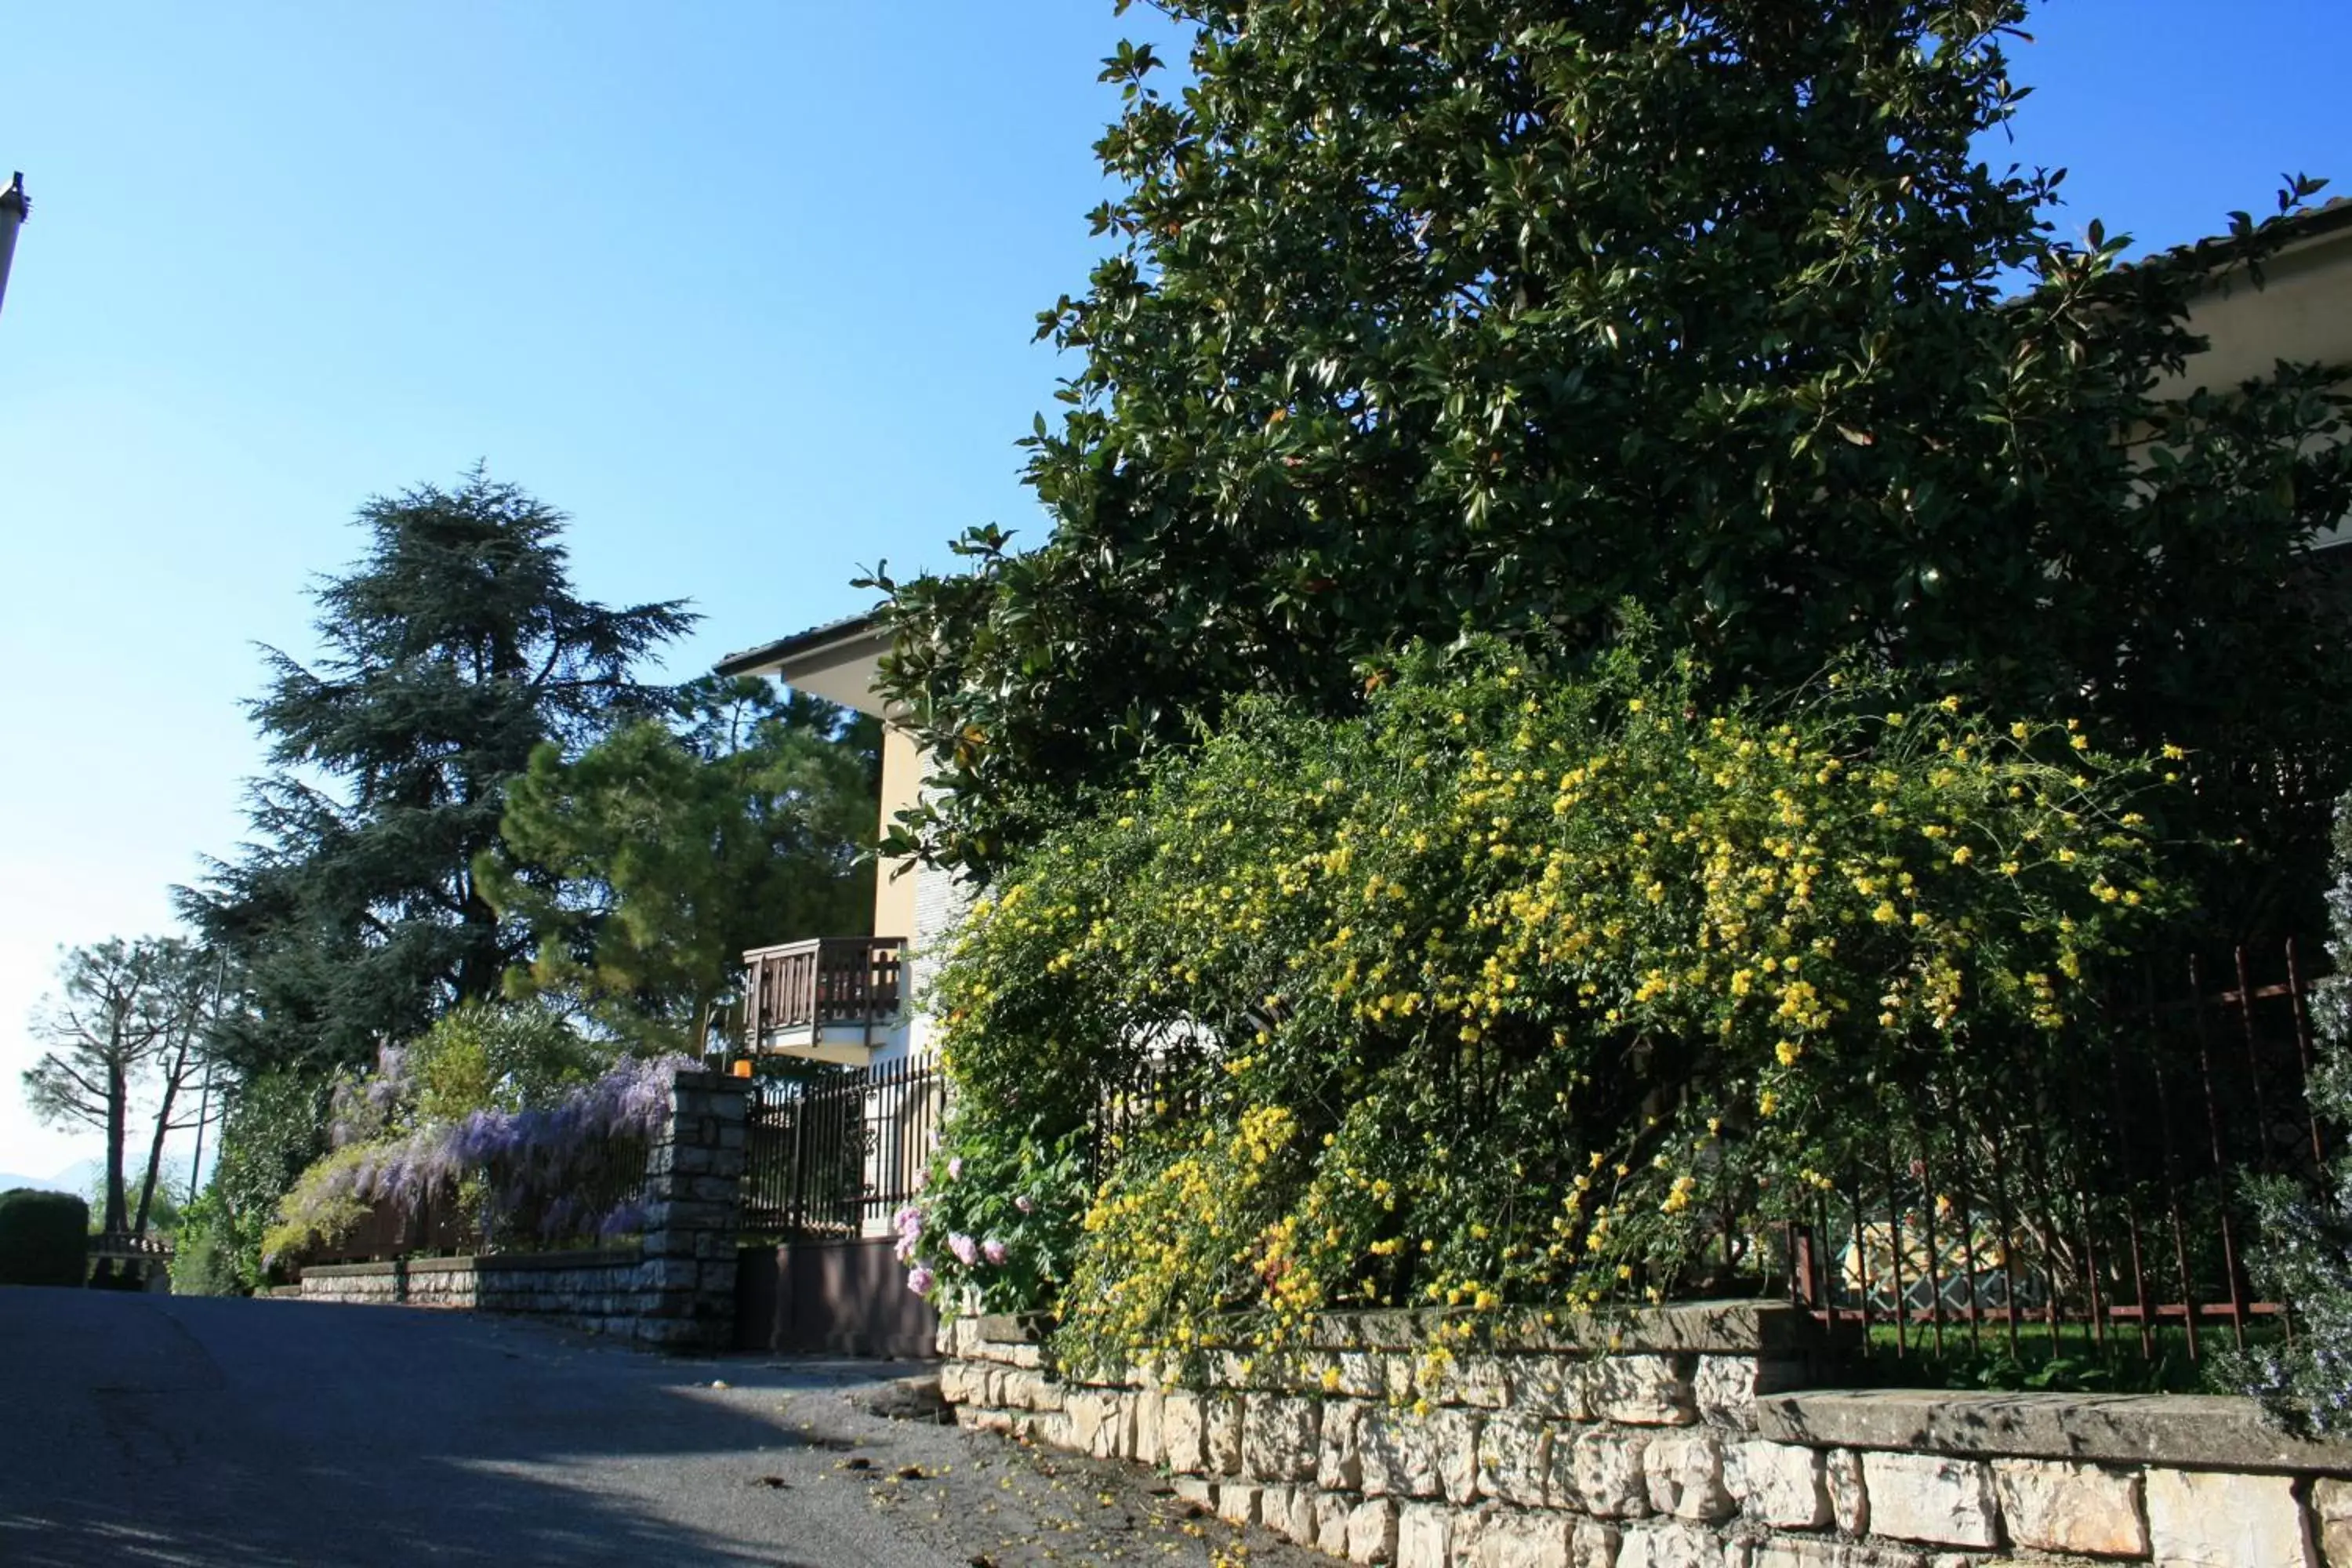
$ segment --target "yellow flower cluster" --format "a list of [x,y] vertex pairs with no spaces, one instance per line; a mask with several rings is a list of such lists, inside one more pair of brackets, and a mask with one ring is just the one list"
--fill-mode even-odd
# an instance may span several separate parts
[[967,1124],[1088,1123],[1105,1076],[1152,1073],[1179,1083],[1109,1164],[1077,1239],[1065,1331],[1106,1355],[1200,1346],[1212,1318],[1266,1348],[1296,1343],[1311,1313],[1337,1305],[1574,1305],[1671,1289],[1689,1259],[1748,1241],[1812,1184],[1797,1173],[1885,1152],[1879,1065],[1940,1096],[1995,1093],[1969,1042],[1988,1028],[2064,1034],[2089,961],[2162,901],[2153,827],[2129,804],[2146,782],[2059,724],[1985,722],[1957,700],[1873,704],[1866,679],[1781,710],[1704,710],[1684,675],[1617,667],[1586,681],[1549,681],[1472,655],[1464,666],[1407,665],[1362,720],[1332,725],[1257,704],[1116,810],[1069,830],[975,909],[938,994]]

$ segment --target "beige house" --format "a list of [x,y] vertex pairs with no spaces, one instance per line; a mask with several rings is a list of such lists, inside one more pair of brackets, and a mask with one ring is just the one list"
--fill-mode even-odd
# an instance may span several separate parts
[[[791,940],[745,954],[744,1042],[747,1049],[853,1066],[877,1065],[928,1054],[929,1030],[914,1003],[931,973],[933,958],[963,904],[953,877],[911,860],[895,860],[878,867],[870,937],[825,933],[778,933]],[[884,721],[878,826],[885,830],[918,796],[926,772],[923,755],[874,689],[878,662],[888,643],[871,616],[857,616],[725,657],[715,668],[723,676],[770,676],[794,689]]]

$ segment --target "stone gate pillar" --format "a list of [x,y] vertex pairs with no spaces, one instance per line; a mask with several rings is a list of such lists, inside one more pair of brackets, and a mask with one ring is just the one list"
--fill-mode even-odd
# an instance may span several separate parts
[[649,1153],[643,1199],[646,1215],[637,1282],[641,1301],[635,1336],[641,1342],[670,1349],[725,1350],[733,1338],[740,1181],[745,1166],[749,1082],[721,1073],[696,1070],[676,1075],[666,1134]]

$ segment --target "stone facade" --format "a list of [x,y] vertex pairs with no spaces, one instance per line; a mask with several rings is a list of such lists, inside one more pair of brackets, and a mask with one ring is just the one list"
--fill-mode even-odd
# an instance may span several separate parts
[[709,1072],[679,1072],[674,1083],[667,1130],[649,1153],[642,1200],[647,1225],[636,1248],[618,1251],[433,1258],[313,1268],[304,1270],[299,1293],[305,1300],[482,1310],[548,1318],[572,1327],[663,1348],[724,1349],[731,1342],[736,1296],[738,1189],[746,1157],[747,1085],[741,1080]]
[[1141,1373],[1105,1383],[1064,1382],[1031,1327],[1012,1318],[961,1318],[941,1328],[942,1392],[964,1422],[1055,1446],[1166,1468],[1180,1496],[1346,1561],[1419,1568],[1996,1568],[2137,1563],[2176,1568],[2352,1568],[2352,1448],[2293,1442],[2262,1429],[2243,1400],[2153,1396],[1801,1392],[1819,1357],[1806,1318],[1774,1303],[1727,1303],[1646,1313],[1632,1324],[1517,1326],[1432,1357],[1444,1319],[1393,1313],[1334,1316],[1318,1324],[1311,1347],[1283,1361],[1212,1356],[1207,1387],[1177,1387]]

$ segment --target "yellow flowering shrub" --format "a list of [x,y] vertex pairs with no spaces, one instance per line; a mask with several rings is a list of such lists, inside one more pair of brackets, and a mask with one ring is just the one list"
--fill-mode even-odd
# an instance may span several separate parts
[[[1024,1215],[1041,1251],[1068,1259],[1026,1304],[1058,1306],[1065,1355],[1104,1363],[1219,1332],[1280,1346],[1316,1311],[1344,1306],[1587,1305],[1671,1294],[1764,1271],[1771,1219],[1801,1213],[1829,1171],[1884,1165],[1897,1124],[1962,1158],[2034,1073],[2069,1071],[2096,960],[2122,947],[2161,903],[2155,773],[2082,745],[2067,726],[1996,721],[1953,699],[1906,700],[1866,679],[1832,676],[1795,700],[1703,710],[1688,669],[1647,665],[1637,647],[1570,679],[1496,644],[1473,644],[1376,674],[1362,717],[1334,724],[1259,702],[1018,864],[975,909],[935,994],[958,1104],[941,1156],[959,1170],[947,1205],[1003,1201],[1090,1128],[1101,1140],[1094,1176]],[[917,1245],[923,1268],[990,1293],[989,1269]]]

